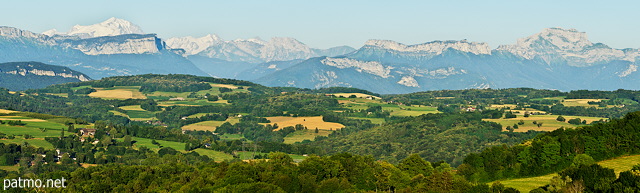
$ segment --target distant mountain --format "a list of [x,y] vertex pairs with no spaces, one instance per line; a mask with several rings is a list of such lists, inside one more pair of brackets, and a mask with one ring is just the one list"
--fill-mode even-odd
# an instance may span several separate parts
[[103,22],[96,24],[86,26],[76,25],[71,28],[68,32],[59,32],[55,29],[49,30],[42,33],[42,34],[50,36],[58,35],[69,36],[74,36],[82,38],[91,38],[107,36],[114,36],[128,34],[145,34],[140,27],[130,22],[125,20],[112,17]]
[[[199,75],[203,76],[208,74],[198,68],[190,61],[184,57],[184,50],[168,49],[163,41],[154,34],[128,34],[141,31],[138,27],[126,21],[113,18],[99,24],[81,27],[75,27],[69,34],[57,34],[50,36],[31,32],[11,27],[0,27],[0,62],[35,61],[51,64],[65,66],[84,72],[95,79],[109,76],[143,74],[151,73],[162,74],[177,73]],[[115,35],[113,36],[100,36],[102,35]]]
[[45,64],[37,62],[12,62],[10,63],[0,63],[0,87],[7,88],[14,91],[21,90],[43,88],[49,85],[92,80],[88,76],[80,72],[75,71],[65,67]]
[[573,29],[549,28],[535,35],[521,39],[514,45],[504,45],[492,51],[486,43],[462,41],[436,41],[415,45],[407,45],[387,40],[369,40],[358,50],[340,57],[325,57],[313,58],[263,76],[254,81],[269,86],[290,86],[312,88],[336,86],[356,87],[379,93],[404,93],[428,90],[482,88],[501,88],[524,87],[567,90],[584,89],[614,90],[619,88],[632,89],[640,89],[640,76],[637,72],[639,53],[638,49],[614,49],[600,43],[593,43],[588,40],[586,34]]
[[[356,50],[347,46],[342,46],[326,49],[319,49],[311,48],[303,43],[293,38],[280,37],[276,37],[266,41],[259,38],[245,39],[241,39],[226,41],[216,35],[209,35],[198,38],[190,37],[169,38],[166,45],[170,48],[175,48],[184,49],[189,59],[206,72],[213,76],[228,78],[235,78],[244,71],[270,62],[289,61],[294,61],[321,56],[337,56],[346,54]],[[250,74],[244,74],[243,78],[254,79],[259,77],[251,77]]]
[[591,66],[599,64],[603,64],[617,60],[635,62],[638,57],[640,57],[640,53],[638,49],[613,49],[602,43],[593,43],[588,40],[586,33],[578,31],[574,29],[548,28],[541,32],[525,38],[519,39],[515,45],[503,45],[497,48],[498,51],[502,51],[509,52],[515,55],[528,59],[540,58],[549,64],[566,62],[569,66]]

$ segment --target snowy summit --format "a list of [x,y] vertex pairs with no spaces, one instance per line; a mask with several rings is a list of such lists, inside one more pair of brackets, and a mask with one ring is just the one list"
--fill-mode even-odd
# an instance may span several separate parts
[[126,34],[145,34],[140,27],[126,20],[116,18],[112,17],[103,22],[96,24],[86,26],[78,25],[73,26],[69,32],[64,33],[58,31],[54,29],[43,32],[43,34],[51,36],[54,35],[60,35],[77,36],[81,38],[90,38],[106,36],[114,36]]

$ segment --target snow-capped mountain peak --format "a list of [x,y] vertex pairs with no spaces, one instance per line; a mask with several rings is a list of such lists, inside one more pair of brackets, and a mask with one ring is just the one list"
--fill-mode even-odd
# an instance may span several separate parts
[[[60,34],[72,36],[78,36],[82,38],[89,38],[105,36],[113,36],[127,34],[145,34],[140,27],[126,20],[113,17],[103,22],[96,24],[86,26],[78,25],[73,26],[69,32],[65,33],[57,33]],[[51,30],[50,30],[46,33],[56,32]]]
[[586,47],[593,45],[593,43],[589,41],[586,32],[580,32],[575,29],[549,28],[545,28],[541,32],[528,37],[519,39],[517,43],[518,46],[523,47],[543,46],[546,45],[551,46],[552,44],[555,48],[563,50],[571,50],[578,51],[583,49]]
[[225,41],[218,36],[214,34],[209,34],[202,37],[196,38],[191,36],[181,37],[170,38],[165,41],[168,47],[173,48],[181,48],[185,50],[187,55],[194,55],[199,53],[212,46],[220,43]]
[[518,39],[516,45],[502,45],[497,48],[498,51],[505,51],[522,57],[526,59],[531,59],[539,57],[549,63],[556,61],[566,61],[569,65],[576,66],[589,66],[598,63],[607,62],[615,60],[624,60],[634,62],[640,55],[636,49],[628,50],[613,49],[603,44],[597,43],[592,43],[585,32],[580,32],[574,29],[552,28],[546,28],[540,32],[525,38]]
[[374,47],[401,52],[425,53],[432,54],[440,54],[449,48],[465,52],[469,52],[477,55],[484,54],[491,54],[491,49],[487,43],[469,42],[467,40],[455,41],[434,41],[421,44],[413,45],[407,45],[393,41],[389,40],[369,40],[365,43],[365,47]]

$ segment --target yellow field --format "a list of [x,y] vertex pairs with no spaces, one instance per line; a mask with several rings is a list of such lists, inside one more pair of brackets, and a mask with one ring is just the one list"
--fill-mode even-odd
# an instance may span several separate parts
[[363,98],[372,97],[374,99],[381,99],[381,98],[376,96],[360,93],[333,93],[335,94],[331,94],[336,96],[338,97],[343,96],[341,97],[347,98],[352,95],[354,95],[359,98]]
[[505,108],[509,107],[507,108],[512,109],[516,108],[516,105],[514,104],[507,104],[501,105],[494,104],[490,105],[490,108],[500,109],[501,108]]
[[119,107],[120,109],[127,110],[143,111],[146,111],[139,106],[141,105],[132,105],[130,106],[123,106]]
[[117,99],[146,99],[146,98],[142,93],[135,89],[118,89],[108,90],[99,88],[95,88],[97,92],[92,92],[87,96],[100,98]]
[[181,130],[193,130],[200,131],[198,130],[209,131],[215,131],[217,127],[227,122],[234,124],[238,123],[241,119],[234,117],[230,117],[225,121],[205,121],[192,124],[183,126]]
[[0,113],[10,113],[19,112],[17,111],[7,110],[5,109],[0,109]]
[[28,118],[19,116],[0,116],[0,120],[11,120],[15,121],[19,120],[25,122],[46,122],[46,120],[32,118]]
[[595,102],[599,102],[605,99],[563,99],[565,100],[561,103],[565,106],[586,106],[584,107],[592,106],[596,107],[599,105],[589,105],[588,102],[591,101]]
[[121,116],[129,118],[129,116],[125,114],[114,110],[112,110],[108,111],[114,114],[114,115]]
[[220,87],[234,89],[238,89],[238,87],[233,85],[221,84],[209,84],[213,87]]
[[[588,124],[594,121],[597,121],[601,119],[605,119],[607,118],[595,117],[573,116],[563,116],[567,121],[563,122],[556,121],[557,115],[532,115],[528,117],[520,116],[520,114],[517,118],[507,119],[482,119],[485,121],[489,121],[498,123],[503,126],[503,131],[507,131],[506,128],[508,126],[512,126],[522,120],[526,123],[523,125],[518,125],[519,128],[514,130],[514,132],[525,132],[529,130],[542,131],[552,131],[557,129],[560,127],[569,127],[574,128],[583,125],[574,125],[567,123],[569,119],[579,118],[583,120],[587,120]],[[533,121],[540,122],[544,124],[539,128],[533,124]]]
[[264,125],[269,124],[273,125],[273,124],[277,123],[279,129],[290,126],[294,126],[298,124],[301,124],[305,126],[310,130],[315,130],[316,127],[320,130],[333,130],[345,127],[341,123],[326,122],[322,120],[322,116],[310,117],[288,117],[280,116],[278,117],[265,117],[272,122],[270,123],[260,123]]
[[[522,192],[527,192],[531,191],[531,190],[550,183],[550,180],[558,174],[548,174],[548,175],[526,178],[522,178],[499,181],[506,187],[512,187],[517,189]],[[634,164],[635,165],[640,164],[640,155],[635,155],[631,156],[626,156],[598,162],[598,164],[604,167],[613,169],[617,176],[621,172],[630,170]],[[489,185],[490,185],[494,182],[490,182]]]

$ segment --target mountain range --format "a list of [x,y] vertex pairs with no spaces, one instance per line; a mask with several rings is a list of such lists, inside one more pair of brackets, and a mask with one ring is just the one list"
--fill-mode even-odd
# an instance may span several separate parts
[[62,67],[53,65],[49,65],[37,62],[11,62],[9,63],[0,63],[0,87],[9,89],[10,90],[21,90],[43,88],[49,85],[92,80],[91,78],[84,74],[70,69],[66,67]]
[[269,86],[286,86],[316,88],[337,86],[361,88],[379,93],[403,93],[444,89],[497,88],[524,87],[565,90],[588,89],[611,90],[622,88],[627,89],[640,89],[637,60],[640,55],[639,49],[613,49],[602,43],[592,43],[585,33],[574,29],[548,28],[530,36],[519,39],[512,45],[502,45],[492,50],[487,43],[463,40],[435,41],[414,45],[407,45],[390,40],[370,40],[357,50],[347,46],[340,46],[327,49],[312,48],[294,38],[276,37],[266,40],[260,38],[225,40],[213,34],[197,38],[189,36],[163,39],[154,34],[147,34],[138,26],[123,19],[111,18],[103,22],[86,26],[76,25],[66,32],[51,30],[38,34],[12,27],[0,27],[0,62],[34,61],[63,66],[82,72],[93,78],[100,78],[109,76],[153,73],[160,74],[178,73],[248,80]]

